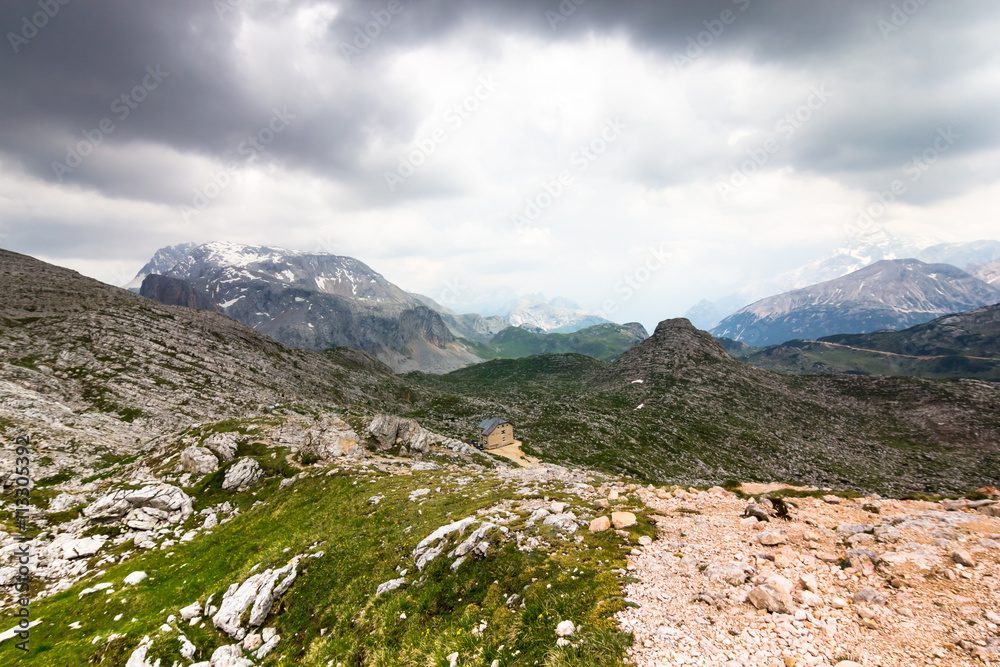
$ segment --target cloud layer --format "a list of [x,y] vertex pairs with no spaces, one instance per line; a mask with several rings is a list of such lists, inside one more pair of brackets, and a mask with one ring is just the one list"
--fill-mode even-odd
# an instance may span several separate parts
[[[370,2],[137,0],[96,3],[13,0],[0,7],[5,43],[0,62],[0,232],[3,246],[63,263],[110,281],[133,272],[161,245],[218,238],[356,255],[404,287],[463,306],[497,291],[563,293],[591,309],[613,300],[617,318],[653,324],[706,296],[719,296],[743,280],[793,266],[845,241],[863,210],[898,183],[891,207],[875,221],[895,232],[962,241],[991,235],[998,186],[1000,63],[995,43],[1000,7],[992,2],[731,0],[672,2],[385,0]],[[656,251],[672,257],[628,295],[622,286]]]

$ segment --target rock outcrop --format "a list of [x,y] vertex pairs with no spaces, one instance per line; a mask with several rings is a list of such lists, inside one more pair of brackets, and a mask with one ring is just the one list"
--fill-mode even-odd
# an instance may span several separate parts
[[83,514],[91,523],[102,524],[122,523],[133,530],[148,531],[167,525],[180,523],[193,513],[192,499],[179,488],[166,484],[146,485],[139,489],[129,489],[116,491],[102,497],[84,509]]

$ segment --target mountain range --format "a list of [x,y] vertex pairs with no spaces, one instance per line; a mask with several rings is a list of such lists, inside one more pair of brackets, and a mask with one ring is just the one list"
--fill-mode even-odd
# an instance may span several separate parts
[[912,376],[943,378],[970,378],[1000,382],[1000,304],[946,316],[902,331],[884,331],[866,334],[844,334],[825,337],[818,340],[796,340],[765,348],[752,347],[727,339],[721,340],[731,354],[759,368],[789,373],[847,373],[867,375]]
[[834,249],[824,256],[793,269],[768,278],[744,281],[736,291],[720,299],[713,300],[703,299],[685,313],[698,328],[710,330],[718,326],[721,321],[741,308],[769,296],[794,290],[829,281],[852,273],[881,260],[918,259],[926,263],[948,263],[977,276],[989,264],[1000,261],[1000,242],[987,240],[957,243],[938,243],[931,239],[916,237],[899,238],[882,228],[857,233],[843,246]]
[[712,334],[755,346],[773,345],[795,339],[814,339],[839,333],[864,333],[885,329],[903,329],[949,314],[1000,302],[1000,289],[981,280],[950,264],[929,264],[913,259],[882,260],[842,277],[758,301],[726,318],[712,330]]
[[[547,301],[540,295],[526,296],[509,304],[502,317],[455,312],[423,295],[406,292],[357,259],[322,253],[305,253],[270,247],[214,242],[201,245],[183,244],[160,249],[126,287],[163,304],[219,311],[293,347],[318,350],[341,346],[369,352],[397,371],[447,372],[482,360],[476,350],[492,358],[497,355],[476,345],[490,343],[496,335],[513,326],[521,326],[539,333],[556,332],[572,333],[608,321],[581,310],[577,304],[558,298]],[[614,354],[624,350],[620,338]]]
[[1,304],[0,426],[7,432],[32,431],[53,444],[51,475],[62,469],[97,470],[104,455],[130,456],[191,423],[264,413],[271,404],[298,405],[316,415],[334,406],[360,425],[378,411],[413,416],[445,436],[468,437],[486,414],[510,418],[527,450],[547,459],[632,475],[640,479],[717,483],[727,479],[796,480],[890,492],[968,489],[995,482],[1000,465],[1000,387],[992,383],[842,375],[791,376],[760,370],[730,356],[718,341],[685,320],[662,321],[653,335],[629,348],[612,363],[577,354],[548,354],[485,362],[444,375],[412,374],[402,376],[365,353],[339,348],[320,353],[290,348],[218,312],[166,306],[30,258],[0,251],[0,285],[6,297]]

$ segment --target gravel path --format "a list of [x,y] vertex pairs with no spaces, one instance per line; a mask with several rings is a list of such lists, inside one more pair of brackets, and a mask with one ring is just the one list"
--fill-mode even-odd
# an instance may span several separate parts
[[[659,540],[634,551],[629,570],[640,582],[627,585],[627,596],[640,606],[618,614],[620,624],[637,637],[631,656],[637,665],[706,665],[788,667],[810,665],[833,666],[847,659],[871,667],[1000,664],[1000,520],[969,509],[946,511],[939,504],[914,501],[867,501],[878,513],[863,510],[864,501],[825,502],[817,498],[793,499],[792,520],[763,523],[741,517],[748,503],[718,488],[707,492],[638,491],[647,504],[658,513]],[[790,606],[774,613],[751,604],[783,597]],[[957,563],[967,557],[973,566]]]

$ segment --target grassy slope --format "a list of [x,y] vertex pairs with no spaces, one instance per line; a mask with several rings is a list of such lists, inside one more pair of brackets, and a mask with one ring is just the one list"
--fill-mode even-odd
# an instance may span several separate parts
[[[197,659],[205,660],[216,646],[231,643],[207,623],[191,628],[185,623],[166,634],[157,628],[181,607],[214,594],[216,605],[229,585],[248,577],[253,567],[281,567],[295,554],[324,552],[322,558],[301,561],[299,578],[267,621],[284,639],[262,665],[326,665],[329,660],[347,665],[447,664],[446,655],[458,651],[461,665],[489,665],[494,658],[502,665],[622,665],[624,647],[632,641],[608,619],[625,604],[610,569],[624,566],[622,540],[612,532],[587,536],[583,545],[548,538],[553,550],[521,553],[511,544],[493,548],[485,560],[469,560],[454,575],[443,556],[427,567],[427,582],[374,598],[376,585],[397,577],[396,565],[416,572],[410,553],[415,543],[440,526],[492,506],[512,493],[494,478],[486,475],[459,486],[435,472],[390,476],[377,471],[311,477],[279,492],[275,477],[253,495],[221,492],[218,472],[199,496],[195,509],[225,499],[238,503],[245,513],[191,542],[143,553],[53,597],[33,602],[32,615],[45,621],[33,630],[28,665],[122,665],[144,635],[156,635],[150,658],[162,657],[167,665],[180,658],[177,628],[200,648]],[[555,625],[565,619],[583,626],[572,647],[555,649]],[[421,487],[442,488],[419,507],[408,501],[409,492]],[[80,589],[101,582],[114,583],[114,593],[99,592],[79,599]],[[0,663],[12,664],[20,655],[9,640],[0,646]],[[121,585],[123,577],[139,569],[151,576],[134,588]],[[514,592],[524,597],[526,607],[508,609],[503,602]],[[652,534],[652,526],[643,518],[632,535]],[[489,628],[479,636],[471,631],[485,619]],[[110,633],[125,633],[124,637],[107,644]],[[385,496],[377,506],[367,502],[374,495]],[[73,620],[82,622],[78,631],[67,627]],[[524,524],[523,518],[509,525],[513,530]],[[554,488],[550,498],[565,497]]]
[[734,355],[760,368],[791,373],[853,373],[857,374],[943,378],[969,378],[998,382],[1000,378],[1000,304],[947,316],[901,331],[885,331],[866,334],[847,334],[824,337],[818,341],[796,340],[763,349],[730,350]]
[[[610,365],[578,355],[540,356],[517,360],[493,361],[440,377],[412,375],[408,379],[442,394],[415,407],[412,414],[452,435],[469,435],[482,415],[502,414],[513,421],[517,435],[531,452],[547,458],[623,473],[654,482],[718,483],[727,479],[799,481],[890,493],[964,491],[997,481],[1000,459],[993,436],[1000,428],[998,394],[987,387],[913,379],[838,377],[791,377],[762,372],[728,358],[687,359],[683,368],[656,368],[670,353],[645,344],[628,352],[629,358]],[[645,354],[649,358],[635,364],[635,357]]]
[[975,359],[957,354],[928,359],[884,354],[873,349],[851,349],[823,342],[803,341],[791,341],[782,345],[764,349],[740,358],[759,368],[780,372],[801,374],[812,373],[847,373],[865,375],[923,377],[945,379],[966,378],[1000,382],[1000,359],[994,360]]
[[485,360],[500,359],[513,359],[542,354],[576,353],[607,361],[615,359],[640,340],[635,333],[623,326],[614,324],[600,324],[569,334],[550,333],[540,334],[528,331],[519,327],[510,327],[496,334],[489,343],[468,343],[476,354]]

